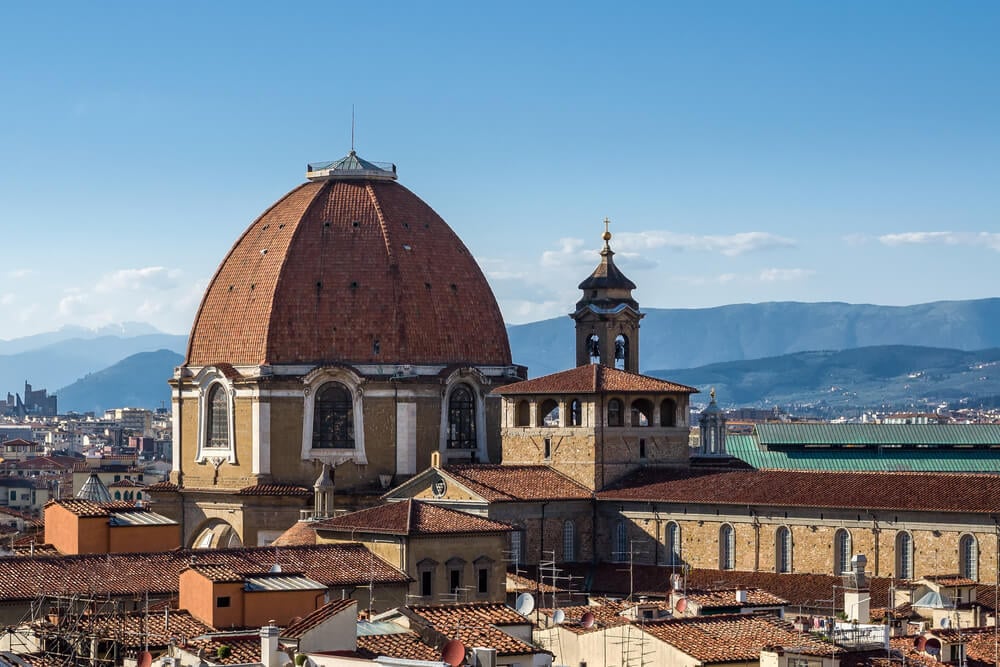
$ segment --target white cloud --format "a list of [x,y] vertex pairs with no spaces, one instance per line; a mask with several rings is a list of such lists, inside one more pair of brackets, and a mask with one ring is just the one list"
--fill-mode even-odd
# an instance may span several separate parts
[[628,232],[615,235],[613,239],[614,248],[624,251],[663,248],[686,252],[695,252],[718,253],[730,257],[758,251],[779,248],[796,247],[796,242],[791,239],[766,232],[743,232],[730,235],[701,235],[683,234],[659,230],[633,233]]
[[931,231],[927,232],[907,232],[892,234],[886,234],[879,237],[879,242],[892,247],[907,245],[919,245],[923,244],[984,246],[996,251],[1000,251],[1000,233],[986,232],[963,232],[941,231]]
[[596,253],[591,249],[585,247],[585,241],[578,238],[561,238],[558,242],[558,248],[554,250],[547,250],[542,253],[541,262],[544,267],[559,268],[578,265],[586,262],[596,263]]
[[167,269],[161,266],[154,266],[135,269],[122,269],[102,276],[95,287],[95,291],[105,293],[126,290],[163,290],[170,289],[176,286],[180,271]]
[[761,271],[759,275],[759,281],[764,282],[795,281],[804,279],[814,275],[815,270],[796,268],[789,269],[773,268],[769,268]]
[[18,269],[14,269],[7,272],[8,277],[18,280],[30,277],[36,274],[36,272],[34,269],[26,268],[22,268]]
[[6,293],[4,294],[0,294],[0,305],[5,306],[12,305],[15,299],[15,295],[10,293]]

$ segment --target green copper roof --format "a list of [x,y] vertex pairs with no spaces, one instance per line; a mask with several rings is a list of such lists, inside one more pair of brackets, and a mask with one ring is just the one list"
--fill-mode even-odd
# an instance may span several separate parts
[[755,433],[762,446],[770,448],[796,446],[820,446],[891,447],[895,446],[910,447],[928,446],[941,447],[963,446],[1000,447],[1000,425],[988,424],[929,424],[925,425],[869,424],[789,423],[769,423],[755,425]]
[[859,448],[829,447],[766,449],[759,446],[755,437],[748,435],[727,435],[726,448],[728,453],[757,469],[880,472],[906,471],[923,472],[939,472],[1000,473],[1000,449],[898,448],[881,449],[870,447]]

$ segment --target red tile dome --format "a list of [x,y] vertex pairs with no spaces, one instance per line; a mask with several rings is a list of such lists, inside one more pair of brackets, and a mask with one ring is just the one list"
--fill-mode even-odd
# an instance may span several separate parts
[[216,272],[206,292],[191,330],[186,361],[187,365],[228,365],[353,363],[510,365],[511,353],[501,313],[487,281],[468,249],[442,218],[414,194],[390,178],[337,177],[327,176],[298,186],[263,213],[239,238]]

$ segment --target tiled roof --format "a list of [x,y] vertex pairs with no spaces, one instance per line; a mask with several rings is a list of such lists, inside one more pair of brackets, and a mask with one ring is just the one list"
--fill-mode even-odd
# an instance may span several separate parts
[[236,242],[212,278],[192,327],[186,365],[296,363],[451,363],[507,365],[511,362],[507,333],[493,293],[471,253],[452,230],[428,205],[395,181],[330,181],[308,182],[291,191],[260,216]]
[[727,453],[758,469],[799,470],[809,470],[943,472],[995,473],[1000,467],[1000,449],[968,448],[953,449],[940,447],[921,448],[867,447],[849,448],[840,446],[832,447],[780,447],[764,448],[758,443],[754,436],[729,434],[726,440]]
[[575,499],[588,499],[593,497],[592,491],[551,467],[534,465],[505,465],[473,464],[471,465],[453,465],[442,468],[446,473],[489,502],[504,502]]
[[897,473],[866,473],[798,471],[752,471],[687,473],[647,468],[628,477],[611,489],[597,494],[600,500],[633,500],[655,502],[704,503],[726,505],[766,505],[792,507],[842,508],[877,510],[949,511],[958,512],[1000,512],[1000,475]]
[[[629,619],[620,614],[628,607],[625,603],[605,601],[599,604],[568,606],[559,607],[565,613],[565,620],[559,626],[575,634],[583,634],[599,631],[611,627],[623,626],[630,623]],[[583,616],[588,613],[594,616],[595,622],[589,627],[585,627],[582,622]],[[543,614],[550,617],[555,613],[555,608],[544,608],[538,611]]]
[[[967,667],[992,667],[996,666],[997,648],[995,629],[991,627],[980,629],[962,629],[963,637],[966,642]],[[933,634],[937,635],[939,630],[932,630]]]
[[927,575],[921,578],[942,586],[975,586],[978,584],[975,580],[956,574],[938,574],[934,575]]
[[493,393],[504,395],[533,394],[593,394],[609,392],[644,393],[698,393],[695,388],[652,377],[607,367],[599,364],[591,364],[516,383],[494,389]]
[[498,655],[523,655],[544,652],[500,630],[497,626],[531,624],[530,620],[522,616],[506,605],[497,603],[470,603],[464,604],[409,607],[410,611],[425,620],[437,631],[451,638],[460,639],[467,647],[480,646],[497,649]]
[[164,492],[175,492],[179,491],[179,486],[167,480],[164,480],[159,482],[152,484],[147,487],[147,491]]
[[380,656],[385,656],[400,659],[434,661],[441,661],[441,651],[423,642],[417,634],[413,632],[397,633],[377,635],[358,635],[357,640],[357,652],[359,656],[370,660]]
[[533,592],[537,591],[543,593],[560,593],[567,592],[566,589],[560,588],[547,583],[537,581],[521,575],[509,571],[506,576],[506,589],[507,593]]
[[313,491],[305,487],[296,485],[286,484],[258,484],[240,489],[237,495],[250,496],[286,496],[305,497],[313,495]]
[[314,528],[315,522],[311,521],[298,521],[289,528],[273,541],[270,546],[276,547],[287,546],[313,545],[316,544],[316,534]]
[[193,564],[188,569],[195,571],[211,581],[217,583],[241,583],[245,578],[241,575],[224,565]]
[[1000,424],[889,424],[767,423],[754,425],[754,434],[759,442],[766,446],[784,447],[800,445],[861,446],[874,447],[898,445],[912,447],[919,445],[945,446],[954,445],[987,447],[1000,445]]
[[411,581],[407,575],[376,556],[359,544],[343,544],[274,548],[269,547],[210,550],[181,549],[160,553],[88,555],[32,558],[12,557],[0,559],[0,601],[31,599],[42,594],[60,594],[131,595],[146,592],[157,595],[178,593],[178,574],[190,565],[193,556],[196,565],[223,565],[238,573],[265,572],[277,562],[287,571],[303,572],[307,577],[327,586],[340,587],[366,585],[371,581],[377,584],[402,585]]
[[366,509],[318,522],[314,530],[347,531],[357,530],[402,535],[488,533],[504,533],[512,530],[509,525],[467,513],[412,499],[408,499]]
[[[259,634],[254,632],[245,634],[236,635],[228,634],[189,640],[184,650],[192,654],[198,654],[199,650],[204,650],[205,661],[209,664],[222,665],[237,665],[260,664],[261,654],[261,640]],[[218,651],[223,646],[229,646],[230,654],[225,658],[218,658]]]
[[761,648],[779,646],[807,655],[831,655],[834,651],[830,644],[817,640],[810,635],[796,631],[791,624],[768,615],[750,615],[732,614],[645,622],[640,627],[647,633],[673,646],[704,664],[735,662],[755,662],[759,660]]
[[[334,600],[325,604],[299,620],[292,623],[280,633],[282,639],[299,639],[307,632],[313,629],[329,619],[352,608],[357,606],[357,601],[352,598]],[[356,614],[352,613],[352,622]]]
[[[820,607],[823,603],[828,607],[831,592],[836,592],[838,608],[843,609],[842,578],[833,575],[763,572],[694,568],[689,571],[686,581],[688,590],[701,590],[725,588],[760,589],[787,600],[790,606]],[[676,567],[635,564],[630,571],[615,563],[602,563],[595,565],[579,563],[565,563],[560,565],[565,574],[586,581],[586,591],[595,594],[623,596],[633,590],[666,595],[670,588],[670,576],[680,570]],[[892,579],[883,577],[869,577],[873,607],[887,600]],[[537,568],[528,567],[529,577]],[[900,580],[895,580],[896,589],[901,586]]]
[[788,601],[767,591],[755,588],[742,589],[747,593],[746,602],[736,602],[736,588],[699,591],[688,589],[685,593],[685,597],[695,602],[704,609],[734,607],[779,606],[785,605]]
[[53,505],[57,505],[64,508],[73,514],[81,518],[102,517],[111,516],[104,503],[98,503],[83,499],[74,499],[65,499],[53,500],[46,504],[46,507]]
[[186,610],[171,609],[168,613],[161,611],[157,613],[133,612],[120,615],[84,615],[79,617],[80,629],[108,638],[114,637],[126,649],[143,648],[147,641],[151,648],[165,648],[169,643],[171,638],[191,638],[216,630],[193,616]]

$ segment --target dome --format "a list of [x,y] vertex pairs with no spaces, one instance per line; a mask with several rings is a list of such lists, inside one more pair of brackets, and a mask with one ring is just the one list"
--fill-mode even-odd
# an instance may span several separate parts
[[511,353],[501,313],[486,279],[468,249],[446,223],[427,204],[395,180],[395,172],[382,171],[366,161],[310,164],[309,181],[292,190],[268,209],[241,235],[212,278],[194,321],[185,362],[189,365],[325,364],[330,363],[510,365]]

